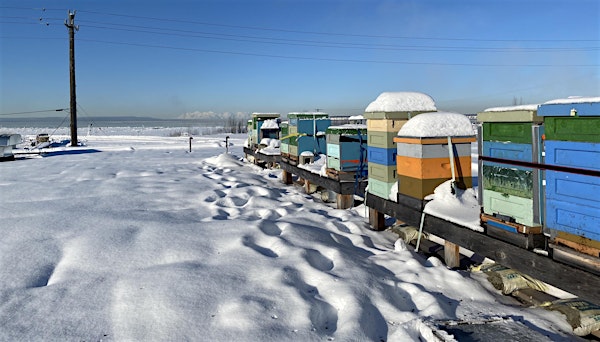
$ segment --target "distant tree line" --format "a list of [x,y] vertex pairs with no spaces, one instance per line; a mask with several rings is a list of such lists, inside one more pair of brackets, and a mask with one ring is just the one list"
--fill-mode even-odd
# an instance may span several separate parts
[[247,131],[247,120],[236,118],[229,118],[226,123],[224,127],[224,133],[246,133]]

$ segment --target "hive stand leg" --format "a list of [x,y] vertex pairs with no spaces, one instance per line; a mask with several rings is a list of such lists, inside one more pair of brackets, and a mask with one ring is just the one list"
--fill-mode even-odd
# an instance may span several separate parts
[[285,170],[283,170],[282,173],[282,182],[287,185],[291,184],[293,183],[292,178],[292,174],[289,172]]
[[384,230],[385,230],[385,219],[384,214],[372,208],[369,208],[369,222],[373,230],[379,231]]
[[354,199],[353,195],[347,195],[337,194],[337,209],[348,209],[353,207],[354,203]]
[[459,267],[460,263],[460,259],[459,246],[453,243],[446,241],[445,240],[444,247],[444,256],[446,265],[450,268],[454,268]]
[[310,181],[309,181],[305,179],[304,187],[306,194],[311,194],[315,192],[316,192],[318,186],[314,184],[311,184]]

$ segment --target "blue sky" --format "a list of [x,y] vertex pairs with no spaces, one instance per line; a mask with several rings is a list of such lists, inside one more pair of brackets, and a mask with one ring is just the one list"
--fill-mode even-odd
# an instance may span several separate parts
[[[574,95],[600,96],[600,1],[594,0],[414,0],[275,0],[253,1],[249,0],[59,1],[3,0],[0,5],[0,118],[23,116],[7,114],[69,107],[68,32],[63,24],[68,9],[76,10],[76,70],[78,103],[89,116],[128,115],[174,118],[189,112],[288,112],[320,109],[331,114],[359,114],[383,91],[419,91],[433,96],[440,110],[472,113],[491,107],[542,102]],[[39,112],[32,116],[57,116],[56,112]]]

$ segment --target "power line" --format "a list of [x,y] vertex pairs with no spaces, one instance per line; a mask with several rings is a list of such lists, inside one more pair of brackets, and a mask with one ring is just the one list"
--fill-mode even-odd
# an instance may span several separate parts
[[489,67],[554,67],[558,66],[563,67],[598,67],[600,64],[576,64],[572,65],[564,64],[488,64],[466,63],[449,63],[427,62],[394,61],[372,60],[346,59],[315,57],[287,56],[283,55],[265,54],[245,52],[240,52],[220,50],[200,49],[148,44],[124,42],[118,42],[101,40],[85,39],[80,38],[79,41],[94,42],[99,43],[120,45],[155,48],[197,52],[252,56],[277,58],[286,59],[311,60],[338,62],[369,63],[390,64],[419,65],[450,66],[466,66]]
[[140,16],[97,11],[92,11],[80,10],[80,12],[128,18],[143,19],[159,21],[196,24],[201,25],[223,27],[267,31],[308,34],[320,35],[353,37],[376,38],[403,39],[430,40],[466,41],[483,42],[488,42],[492,41],[499,42],[582,42],[597,42],[597,39],[509,39],[487,39],[465,38],[449,38],[414,36],[373,35],[365,34],[356,34],[329,32],[309,31],[281,29],[264,27],[221,24],[198,21],[179,19],[164,18]]
[[69,108],[60,108],[58,109],[52,109],[42,110],[32,111],[22,112],[4,113],[0,114],[0,116],[18,115],[29,114],[39,113],[50,112],[56,112],[69,110]]
[[[328,41],[305,40],[239,35],[172,29],[133,25],[102,23],[101,24],[129,27],[134,28],[125,28],[91,25],[85,25],[85,22],[96,22],[84,20],[84,27],[124,31],[173,36],[191,37],[207,39],[226,40],[248,42],[283,45],[289,45],[319,47],[334,48],[384,50],[394,50],[403,51],[407,50],[430,51],[478,52],[520,52],[524,53],[533,52],[566,51],[593,51],[600,50],[600,47],[584,47],[572,48],[564,47],[560,48],[544,47],[531,47],[527,48],[519,47],[504,48],[492,47],[474,47],[452,46],[430,46],[410,45],[404,46],[400,45],[382,44],[348,43],[344,43]],[[157,32],[148,30],[152,30],[173,31],[171,32]]]
[[[460,37],[439,37],[417,36],[405,36],[385,35],[363,34],[332,32],[310,31],[296,30],[266,27],[254,26],[234,25],[191,20],[176,18],[166,18],[132,15],[123,14],[99,11],[83,10],[77,10],[81,13],[85,13],[125,18],[142,19],[147,20],[200,25],[241,29],[250,30],[306,34],[327,36],[348,37],[376,38],[395,39],[433,40],[444,41],[461,41],[484,42],[598,42],[598,39],[513,39],[509,38],[501,39],[491,39]],[[60,11],[65,11],[66,9],[32,8],[26,7],[0,6],[0,8],[25,10]]]

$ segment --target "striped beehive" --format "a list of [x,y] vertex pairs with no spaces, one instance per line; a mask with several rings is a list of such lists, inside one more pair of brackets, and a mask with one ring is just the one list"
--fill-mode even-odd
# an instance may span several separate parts
[[382,94],[366,108],[364,116],[367,120],[368,140],[367,153],[369,182],[368,192],[382,198],[388,199],[398,180],[396,169],[396,158],[397,150],[394,138],[403,125],[411,118],[419,114],[436,110],[434,101],[426,94],[410,92],[387,92]]
[[[477,139],[473,136],[450,137],[451,147],[448,143],[448,138],[438,137],[412,137],[398,136],[393,139],[397,144],[396,166],[398,175],[398,193],[404,195],[422,200],[428,195],[433,193],[436,187],[452,178],[453,169],[454,167],[455,183],[458,188],[464,189],[472,187],[471,166],[471,143]],[[450,155],[451,153],[454,164],[451,163]]]
[[358,172],[362,175],[366,174],[367,166],[367,130],[366,125],[344,125],[342,126],[330,126],[326,131],[327,153],[327,167],[338,171],[351,172]]
[[315,154],[327,154],[325,131],[331,124],[328,113],[316,112],[314,113],[288,113],[288,136],[290,136],[289,149],[289,155],[297,159],[302,152],[311,152]]
[[516,229],[501,223],[520,224],[529,227],[539,227],[541,223],[541,178],[539,169],[515,164],[514,162],[537,163],[541,162],[541,135],[544,129],[538,123],[543,119],[537,115],[537,104],[520,106],[491,108],[477,114],[477,120],[482,123],[481,164],[479,172],[481,202],[483,207],[483,213],[501,221],[498,227],[517,233]]
[[546,172],[545,202],[546,206],[546,218],[545,223],[546,231],[551,237],[574,242],[578,244],[594,248],[597,252],[600,248],[600,202],[597,198],[600,191],[600,177],[587,171],[600,171],[600,98],[579,98],[551,101],[539,106],[538,115],[544,117],[545,133],[544,147],[546,152],[545,163],[550,166],[556,166],[556,169],[549,168]]

